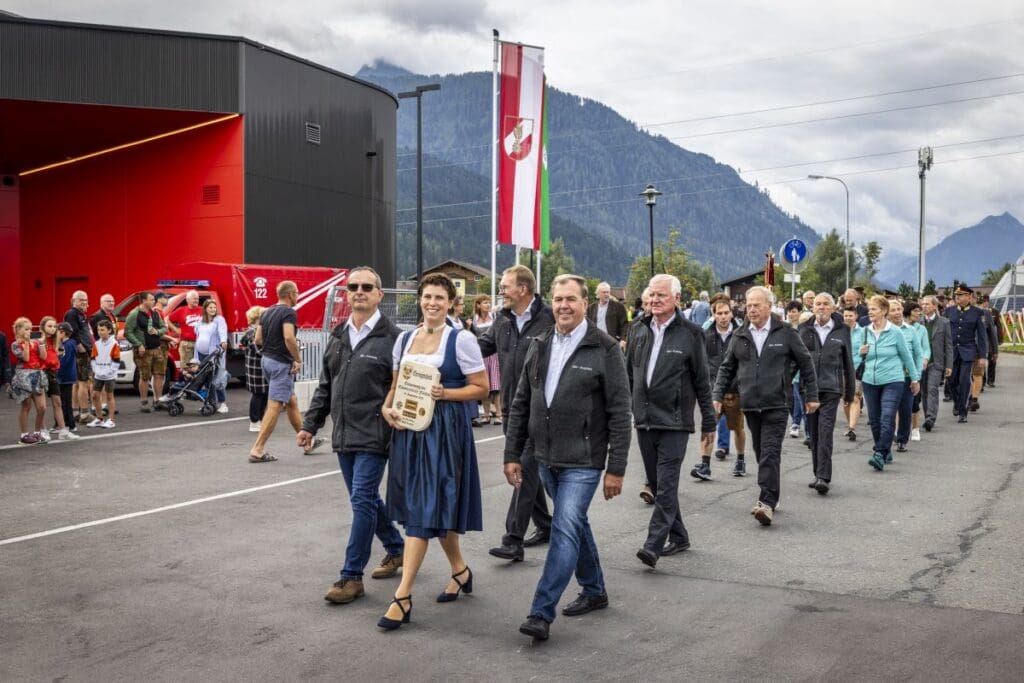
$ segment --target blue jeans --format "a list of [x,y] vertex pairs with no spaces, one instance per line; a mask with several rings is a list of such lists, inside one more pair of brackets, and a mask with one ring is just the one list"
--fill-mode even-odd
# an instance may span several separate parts
[[602,477],[602,470],[587,468],[555,468],[539,463],[540,478],[553,502],[553,509],[550,541],[543,572],[538,583],[529,616],[538,616],[550,623],[554,621],[558,602],[574,573],[586,596],[598,596],[606,593],[596,545],[587,516],[589,506]]
[[[216,399],[218,404],[222,404],[226,402],[226,394],[224,389],[216,389]],[[198,352],[196,352],[195,356],[199,363],[201,363],[212,354],[205,354]],[[225,360],[223,355],[220,362],[224,364]]]
[[894,433],[896,412],[904,389],[904,382],[900,381],[881,385],[875,385],[863,382],[863,395],[867,405],[868,415],[874,442],[874,452],[886,456],[890,456]]
[[798,383],[792,383],[792,407],[791,412],[792,424],[800,426],[804,428],[804,432],[806,433],[804,422],[805,415],[804,410],[804,403],[800,392]]
[[345,562],[339,578],[360,580],[370,557],[374,534],[381,540],[388,555],[401,556],[404,550],[404,541],[398,529],[389,520],[386,513],[386,506],[379,494],[379,488],[388,460],[385,455],[363,452],[344,452],[338,454],[339,465],[349,493],[353,513],[351,530],[346,552]]
[[897,406],[898,423],[895,441],[905,445],[909,440],[912,424],[912,416],[914,400],[914,396],[910,387],[910,380],[906,379],[903,384],[904,388]]
[[730,432],[727,426],[726,417],[725,419],[724,413],[720,418],[717,425],[717,448],[728,452],[730,441]]

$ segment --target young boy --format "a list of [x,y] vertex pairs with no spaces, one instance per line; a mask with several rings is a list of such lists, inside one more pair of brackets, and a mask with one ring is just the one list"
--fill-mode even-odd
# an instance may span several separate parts
[[[91,368],[94,377],[92,399],[96,418],[86,425],[91,428],[113,429],[116,425],[113,419],[116,409],[114,390],[120,358],[120,350],[116,339],[113,334],[112,324],[107,320],[100,320],[97,324],[97,331],[100,337],[95,343],[92,350]],[[107,419],[101,419],[104,393],[109,412]]]
[[63,322],[58,325],[57,332],[59,367],[56,373],[56,379],[58,384],[64,421],[68,432],[63,438],[74,440],[80,438],[76,431],[77,423],[75,419],[75,410],[73,406],[72,399],[77,381],[76,352],[76,343],[71,340],[74,333],[70,323]]

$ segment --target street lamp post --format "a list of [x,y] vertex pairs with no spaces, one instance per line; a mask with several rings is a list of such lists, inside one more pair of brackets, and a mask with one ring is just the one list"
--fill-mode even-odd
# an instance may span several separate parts
[[654,226],[653,211],[656,204],[656,197],[663,194],[655,188],[654,184],[648,184],[643,192],[638,195],[646,198],[646,204],[649,210],[650,242],[650,267],[651,279],[655,274],[655,267]]
[[416,246],[417,284],[421,281],[423,274],[423,233],[422,168],[422,96],[424,92],[440,90],[440,84],[429,84],[416,87],[414,91],[399,93],[397,97],[401,99],[416,98],[417,144],[416,159],[417,163],[416,224]]
[[919,251],[918,274],[918,293],[922,293],[925,282],[925,260],[926,256],[925,245],[925,185],[926,173],[931,167],[933,163],[933,151],[931,147],[921,147],[919,153],[920,206],[919,221]]
[[842,184],[845,190],[846,202],[846,224],[845,253],[845,289],[850,289],[850,230],[849,211],[850,205],[848,185],[838,177],[817,175],[809,175],[808,178],[814,180],[826,179],[836,181]]

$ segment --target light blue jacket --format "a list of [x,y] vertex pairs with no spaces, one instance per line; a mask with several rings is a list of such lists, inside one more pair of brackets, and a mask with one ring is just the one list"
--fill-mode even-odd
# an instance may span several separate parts
[[924,351],[919,333],[911,323],[904,321],[900,328],[907,342],[907,345],[916,366],[920,372],[922,370],[924,361],[928,356]]
[[[912,327],[917,331],[922,351],[923,359],[927,360],[931,358],[931,349],[930,336],[927,328],[922,323],[918,322],[913,324]],[[924,371],[922,367],[922,372]]]
[[[907,337],[900,328],[887,321],[886,325],[876,339],[872,326],[861,328],[852,332],[855,369],[863,362],[866,366],[862,379],[864,383],[877,386],[897,382],[903,382],[907,376],[913,381],[920,381],[920,364],[911,353]],[[865,344],[870,348],[865,359],[859,353],[860,347]]]

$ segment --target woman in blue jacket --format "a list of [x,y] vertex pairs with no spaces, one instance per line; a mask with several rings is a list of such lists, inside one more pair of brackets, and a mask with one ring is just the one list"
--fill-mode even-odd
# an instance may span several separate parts
[[896,412],[905,387],[905,378],[909,377],[911,392],[915,395],[919,392],[920,366],[915,362],[902,331],[887,319],[890,303],[884,297],[876,295],[869,300],[869,325],[854,333],[854,347],[859,346],[859,351],[854,360],[855,367],[864,366],[862,377],[863,393],[867,404],[870,424],[874,441],[874,452],[868,463],[878,471],[884,470],[884,465],[892,462],[891,449],[894,435]]

